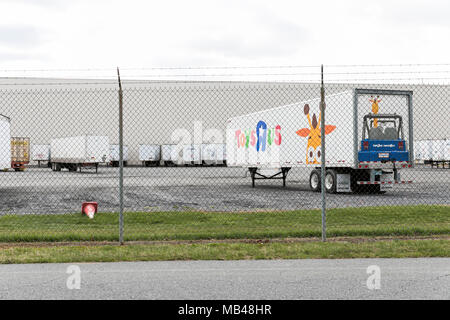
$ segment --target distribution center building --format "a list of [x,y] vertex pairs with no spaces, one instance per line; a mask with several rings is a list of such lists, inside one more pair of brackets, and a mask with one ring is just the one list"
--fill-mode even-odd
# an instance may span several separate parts
[[[182,138],[184,143],[225,143],[225,131],[227,119],[242,115],[320,97],[320,86],[316,83],[265,82],[173,81],[162,82],[148,81],[124,81],[124,144],[128,146],[129,164],[139,164],[139,145],[150,144],[177,144]],[[118,85],[116,81],[105,80],[22,78],[0,78],[0,113],[11,118],[11,136],[29,137],[32,145],[47,145],[54,138],[89,135],[98,136],[108,136],[111,144],[118,144]],[[364,88],[413,90],[413,100],[414,140],[439,139],[450,139],[449,113],[450,105],[450,85],[419,85],[365,84],[361,85],[343,84],[326,84],[327,95],[355,88]],[[298,119],[301,126],[305,119]]]

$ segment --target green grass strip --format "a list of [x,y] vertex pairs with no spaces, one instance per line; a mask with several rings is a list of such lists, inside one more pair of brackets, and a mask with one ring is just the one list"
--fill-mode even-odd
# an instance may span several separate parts
[[326,258],[330,259],[345,258],[406,258],[429,257],[450,257],[450,240],[392,240],[390,241],[364,242],[357,243],[345,242],[326,242],[264,243],[260,244],[250,243],[218,243],[196,244],[181,244],[129,245],[121,246],[115,245],[93,246],[61,246],[39,247],[12,247],[0,250],[0,264],[21,263],[60,263],[138,261],[183,260],[220,260],[265,259],[295,259]]
[[[321,210],[299,210],[283,212],[249,212],[243,213],[227,212],[125,212],[125,240],[187,240],[210,239],[245,239],[299,237],[321,237]],[[364,237],[383,236],[424,236],[450,234],[450,206],[430,205],[413,206],[349,208],[330,209],[327,213],[327,236],[360,236]],[[98,213],[93,220],[78,214],[46,215],[0,215],[0,242],[34,241],[118,241],[118,213]]]

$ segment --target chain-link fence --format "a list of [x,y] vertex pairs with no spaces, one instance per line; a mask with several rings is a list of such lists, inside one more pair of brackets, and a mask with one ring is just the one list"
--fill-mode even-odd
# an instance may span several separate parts
[[[0,241],[44,241],[119,240],[120,194],[123,194],[123,238],[129,240],[251,239],[258,238],[320,237],[322,233],[322,180],[325,188],[327,236],[380,237],[405,236],[437,236],[450,234],[450,140],[449,117],[450,86],[445,83],[426,83],[418,78],[394,80],[384,73],[375,79],[358,79],[356,75],[369,76],[370,72],[341,72],[352,75],[344,81],[329,80],[325,67],[325,123],[320,109],[321,95],[320,71],[311,81],[261,81],[265,76],[244,81],[177,80],[139,81],[127,79],[123,80],[123,162],[119,144],[119,84],[112,80],[2,79],[0,85],[1,141],[0,205]],[[322,132],[325,132],[325,178],[321,175]],[[123,167],[122,189],[120,170],[121,163]]]

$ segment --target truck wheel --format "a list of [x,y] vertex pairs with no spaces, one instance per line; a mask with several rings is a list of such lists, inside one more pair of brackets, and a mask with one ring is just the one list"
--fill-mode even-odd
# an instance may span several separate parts
[[332,194],[336,193],[337,182],[337,178],[336,173],[334,170],[327,170],[325,177],[325,188],[327,193],[331,193]]
[[317,170],[313,170],[310,175],[309,182],[311,190],[315,192],[319,192],[321,188],[321,183],[320,172]]

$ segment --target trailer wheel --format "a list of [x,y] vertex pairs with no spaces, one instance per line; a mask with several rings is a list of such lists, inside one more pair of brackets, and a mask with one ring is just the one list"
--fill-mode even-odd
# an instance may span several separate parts
[[327,170],[325,177],[325,188],[327,193],[331,193],[332,194],[336,193],[337,183],[337,179],[336,172],[333,170]]
[[321,180],[320,175],[321,177],[319,170],[313,170],[310,175],[309,182],[311,190],[315,192],[319,192],[321,188]]

